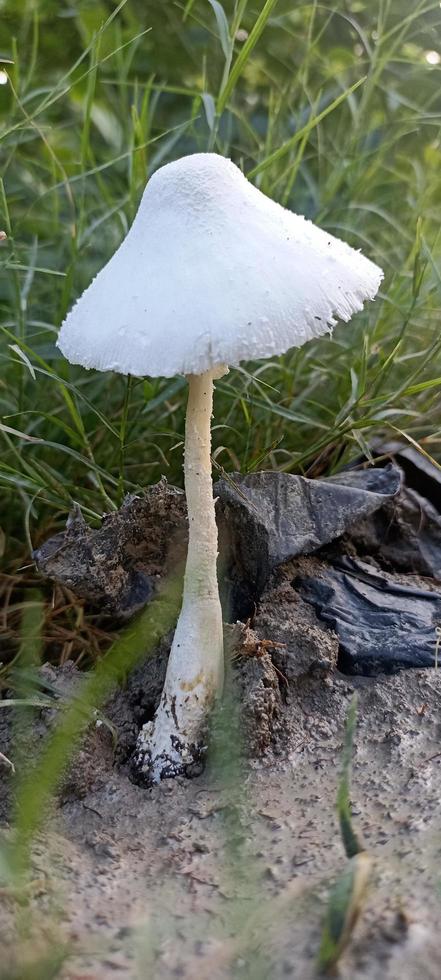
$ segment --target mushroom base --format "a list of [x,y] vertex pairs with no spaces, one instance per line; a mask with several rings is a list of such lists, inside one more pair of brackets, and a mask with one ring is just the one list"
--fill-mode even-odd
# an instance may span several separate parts
[[203,763],[207,744],[195,743],[190,744],[176,736],[170,736],[170,748],[168,752],[164,749],[162,753],[155,756],[152,751],[152,740],[154,732],[154,722],[152,721],[144,725],[138,740],[136,752],[132,760],[131,769],[131,774],[133,781],[140,785],[152,786],[164,779],[174,778],[179,775],[183,775],[189,778],[199,775],[203,770]]
[[177,626],[170,654],[165,685],[155,719],[143,726],[138,738],[133,765],[136,780],[152,784],[179,774],[194,775],[200,771],[206,748],[209,719],[217,697],[221,695],[223,683],[223,635],[221,606],[217,595],[206,595],[184,603]]

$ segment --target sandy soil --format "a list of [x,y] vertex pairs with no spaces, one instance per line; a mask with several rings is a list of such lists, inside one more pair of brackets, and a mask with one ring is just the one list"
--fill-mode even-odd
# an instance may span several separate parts
[[[347,865],[339,831],[335,805],[346,714],[355,689],[359,698],[352,790],[354,820],[374,861],[374,874],[365,907],[338,969],[343,980],[438,979],[441,974],[440,906],[441,672],[431,669],[403,671],[392,676],[349,677],[337,670],[338,642],[292,589],[293,563],[278,573],[266,593],[251,628],[236,628],[230,690],[239,692],[242,739],[248,758],[242,753],[234,708],[225,707],[214,738],[218,748],[204,774],[193,780],[178,779],[147,790],[131,783],[127,762],[139,722],[155,708],[166,660],[166,645],[153,665],[137,671],[107,709],[119,735],[116,756],[103,726],[90,733],[65,783],[50,825],[35,845],[33,876],[42,883],[31,902],[32,934],[43,945],[48,933],[71,944],[71,953],[60,973],[62,980],[168,978],[313,978],[329,887]],[[17,957],[16,903],[5,896],[2,914],[2,977],[11,978]],[[68,666],[60,685],[76,681]],[[50,721],[42,717],[38,737]]]

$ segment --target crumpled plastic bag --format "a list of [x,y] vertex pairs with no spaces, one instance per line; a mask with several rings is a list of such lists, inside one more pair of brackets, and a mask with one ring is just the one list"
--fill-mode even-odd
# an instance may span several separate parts
[[391,463],[384,467],[346,471],[326,479],[314,480],[290,474],[268,471],[262,471],[247,475],[233,474],[217,482],[214,491],[219,500],[217,509],[220,541],[221,577],[226,583],[224,601],[233,620],[250,614],[274,567],[298,555],[313,553],[342,535],[355,524],[370,515],[399,493],[401,486],[401,471]]
[[338,634],[340,649],[340,667],[348,673],[362,674],[389,673],[405,667],[428,667],[434,664],[437,639],[437,627],[441,625],[441,594],[428,588],[420,587],[411,580],[405,585],[402,581],[403,577],[381,571],[366,562],[345,556],[322,568],[318,574],[312,577],[305,576],[293,583],[303,598],[313,605],[320,619]]
[[424,498],[432,503],[437,510],[441,510],[441,467],[437,465],[415,447],[411,445],[395,441],[376,445],[375,453],[382,456],[388,455],[396,462],[405,475],[406,486],[415,491]]
[[405,485],[397,498],[392,498],[374,513],[353,525],[349,531],[350,538],[360,556],[367,555],[379,560],[386,569],[415,573],[441,580],[441,516],[430,501]]

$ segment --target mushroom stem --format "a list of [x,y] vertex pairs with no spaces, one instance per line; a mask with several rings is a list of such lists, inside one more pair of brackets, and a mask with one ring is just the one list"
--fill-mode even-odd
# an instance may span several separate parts
[[217,533],[211,471],[211,421],[213,402],[213,379],[226,372],[225,368],[188,376],[189,387],[185,439],[185,482],[189,527],[189,540],[184,582],[182,606],[171,649],[163,692],[154,720],[144,725],[138,737],[135,761],[138,772],[151,783],[189,770],[200,760],[205,748],[209,715],[216,699],[222,695],[224,669],[222,616],[217,579]]

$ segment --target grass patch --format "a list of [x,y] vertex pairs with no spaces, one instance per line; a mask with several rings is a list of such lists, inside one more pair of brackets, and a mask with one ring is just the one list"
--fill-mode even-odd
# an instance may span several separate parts
[[441,18],[439,4],[375,3],[365,9],[307,4],[295,9],[283,2],[167,5],[152,3],[145,9],[129,0],[108,13],[104,5],[79,5],[54,13],[48,4],[5,3],[7,84],[1,86],[3,177],[0,206],[7,239],[0,244],[0,313],[4,329],[0,342],[0,375],[2,526],[8,574],[29,559],[29,548],[62,522],[74,500],[92,521],[120,502],[124,492],[147,485],[163,474],[181,484],[185,384],[161,379],[130,380],[69,367],[54,346],[59,323],[72,302],[117,247],[132,220],[146,179],[159,165],[182,154],[211,148],[232,157],[265,192],[363,249],[387,271],[382,295],[348,326],[337,327],[332,340],[322,339],[274,360],[246,365],[217,386],[213,457],[226,470],[252,471],[256,466],[308,473],[330,472],[360,453],[367,456],[372,440],[401,430],[433,456],[439,456],[441,360],[438,322],[440,309],[439,68],[427,62]]

